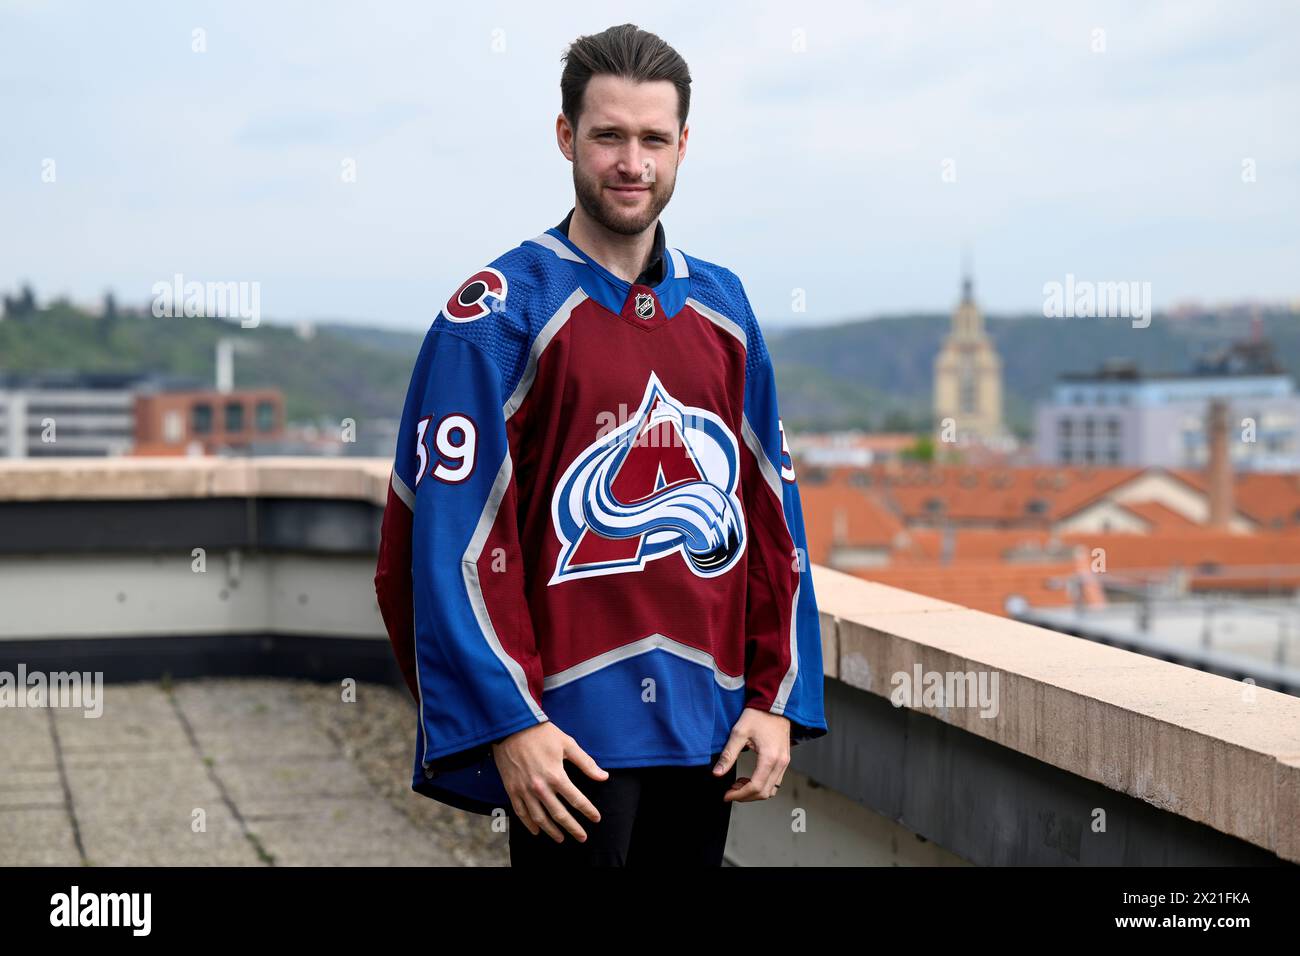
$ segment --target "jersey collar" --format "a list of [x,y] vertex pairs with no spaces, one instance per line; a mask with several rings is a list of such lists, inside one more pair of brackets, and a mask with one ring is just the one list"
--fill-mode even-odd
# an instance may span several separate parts
[[[664,316],[670,318],[680,311],[690,293],[690,272],[685,255],[678,249],[666,247],[666,239],[663,243],[661,276],[654,286],[644,283],[644,271],[638,283],[631,283],[611,273],[570,240],[566,233],[558,225],[527,241],[548,250],[560,259],[569,261],[580,272],[578,281],[587,295],[616,316],[625,313],[629,302],[636,303],[635,293],[645,291],[653,293]],[[659,222],[656,229],[657,239],[662,236],[663,226]],[[571,223],[572,211],[560,226],[566,226]]]
[[676,259],[667,255],[665,230],[661,221],[656,222],[655,235],[648,265],[637,278],[636,283],[630,283],[611,273],[593,259],[570,239],[568,234],[574,211],[572,208],[562,222],[546,232],[559,239],[584,262],[603,276],[626,289],[636,284],[652,287],[657,291],[674,273],[669,263]]

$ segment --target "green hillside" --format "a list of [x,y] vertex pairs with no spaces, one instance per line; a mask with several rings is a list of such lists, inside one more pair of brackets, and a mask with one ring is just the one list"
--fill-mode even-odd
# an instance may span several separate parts
[[292,328],[263,321],[254,328],[242,328],[238,321],[199,317],[160,318],[127,313],[108,320],[92,316],[57,302],[48,309],[0,320],[0,371],[151,371],[194,376],[205,386],[215,382],[216,345],[223,336],[238,342],[234,360],[236,387],[278,387],[285,393],[287,419],[296,422],[321,419],[336,421],[345,418],[398,417],[421,337],[410,334],[407,355],[396,349],[370,347],[362,338],[319,331],[312,338],[302,339]]
[[[5,299],[12,309],[0,322],[0,371],[66,370],[151,371],[193,376],[205,385],[214,381],[216,342],[225,335],[242,345],[235,355],[235,380],[238,387],[274,386],[284,391],[290,421],[398,418],[422,334],[333,323],[319,325],[311,337],[302,338],[293,327],[265,322],[247,330],[234,321],[198,317],[162,318],[134,313],[97,318],[62,302],[40,310]],[[896,431],[925,431],[930,420],[932,363],[950,323],[948,316],[923,314],[881,318],[768,335],[785,422],[793,429],[850,428]],[[1157,314],[1147,328],[1135,329],[1127,319],[1047,319],[1040,316],[986,318],[986,326],[1003,361],[1006,419],[1022,435],[1029,436],[1033,403],[1046,397],[1061,372],[1092,371],[1111,356],[1135,359],[1146,373],[1184,371],[1204,348],[1251,334],[1245,318],[1210,315],[1176,320]],[[1300,324],[1294,314],[1280,311],[1262,314],[1262,331],[1274,344],[1278,361],[1287,369],[1300,368]]]

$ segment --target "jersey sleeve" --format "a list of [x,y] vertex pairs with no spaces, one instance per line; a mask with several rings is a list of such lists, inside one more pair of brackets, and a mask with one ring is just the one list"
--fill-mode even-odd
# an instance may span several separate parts
[[490,743],[548,719],[541,707],[542,670],[524,592],[524,570],[517,525],[518,494],[504,410],[503,379],[497,362],[480,346],[436,323],[425,338],[408,391],[382,529],[376,591],[394,653],[419,709],[418,745],[426,770],[448,770],[471,763],[490,752]]
[[763,338],[747,298],[736,279],[747,320],[747,364],[744,392],[744,440],[756,466],[743,492],[749,543],[746,612],[746,705],[789,718],[792,742],[818,738],[828,733],[823,700],[824,677],[820,625],[806,541],[799,491],[779,410],[774,372]]

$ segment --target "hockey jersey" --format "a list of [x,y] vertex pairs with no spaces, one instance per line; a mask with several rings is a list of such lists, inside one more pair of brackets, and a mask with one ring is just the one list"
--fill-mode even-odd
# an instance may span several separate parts
[[606,270],[555,227],[510,250],[467,278],[445,301],[424,338],[405,399],[382,526],[375,586],[383,621],[418,713],[412,790],[478,814],[510,805],[491,753],[491,743],[550,719],[604,768],[707,764],[722,748],[745,706],[788,717],[793,743],[826,735],[819,620],[794,469],[781,419],[771,362],[743,285],[731,271],[669,247],[658,285],[631,284]]

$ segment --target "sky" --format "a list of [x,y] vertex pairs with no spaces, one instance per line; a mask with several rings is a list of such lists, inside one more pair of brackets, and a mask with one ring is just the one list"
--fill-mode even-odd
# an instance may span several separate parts
[[267,321],[338,320],[422,332],[451,292],[482,265],[560,221],[573,203],[571,168],[554,141],[562,54],[573,38],[628,21],[659,34],[685,57],[693,74],[688,150],[663,220],[669,245],[736,271],[764,323],[798,327],[908,311],[949,311],[958,298],[964,251],[969,251],[978,303],[989,313],[1041,312],[1046,282],[1149,281],[1153,303],[1300,300],[1300,61],[1294,54],[1300,11],[1296,2],[1069,3],[660,3],[189,2],[0,1],[0,290],[31,282],[42,301],[60,294],[89,303],[111,288],[119,302],[147,304],[158,281],[256,282]]

